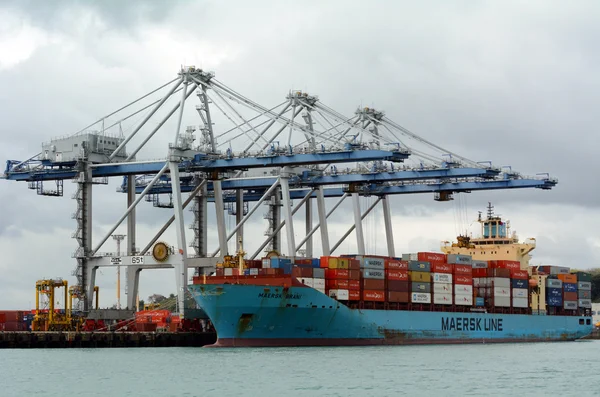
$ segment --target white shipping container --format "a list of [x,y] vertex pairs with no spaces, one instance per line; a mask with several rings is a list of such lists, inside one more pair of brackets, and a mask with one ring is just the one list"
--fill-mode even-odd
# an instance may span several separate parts
[[299,281],[305,285],[310,287],[314,287],[314,279],[312,278],[298,278]]
[[325,288],[325,279],[317,278],[313,278],[313,282],[315,290],[316,289],[322,289],[324,292]]
[[479,287],[478,291],[477,296],[485,298],[490,296],[490,288],[488,287]]
[[431,303],[431,293],[421,293],[413,292],[411,295],[411,302],[414,303],[422,303],[427,304]]
[[473,278],[473,287],[479,287],[480,285],[480,278]]
[[438,294],[439,293],[443,294],[450,293],[451,295],[453,289],[451,284],[443,283],[433,283],[433,290],[434,294]]
[[252,275],[258,275],[259,273],[259,269],[257,268],[250,268],[249,270],[249,274]]
[[418,253],[410,253],[408,254],[402,254],[402,260],[405,261],[410,261],[412,260],[417,261],[418,259]]
[[592,307],[590,299],[579,299],[578,302],[578,306],[584,308],[590,308]]
[[433,296],[433,303],[436,304],[440,304],[451,305],[453,301],[453,298],[451,293],[443,294],[438,294],[434,293]]
[[512,292],[513,298],[528,298],[528,289],[514,288],[513,288]]
[[569,274],[570,272],[570,268],[566,267],[552,266],[550,266],[550,274],[552,275],[565,274]]
[[493,301],[493,305],[497,307],[510,307],[511,305],[511,301],[510,297],[494,297]]
[[499,287],[494,287],[493,290],[494,297],[509,297],[510,299],[510,290],[509,288]]
[[591,290],[591,282],[579,281],[578,284],[578,289],[581,290]]
[[472,261],[472,257],[469,255],[452,254],[448,254],[447,257],[447,263],[450,264],[458,264],[471,265]]
[[473,299],[472,295],[455,295],[454,298],[454,303],[455,305],[472,306],[473,304]]
[[488,268],[488,262],[486,261],[482,261],[478,260],[476,261],[472,261],[472,267],[475,268]]
[[511,286],[510,282],[511,282],[510,278],[506,278],[492,277],[494,278],[489,278],[490,282],[489,286],[498,287],[510,288]]
[[546,279],[546,286],[552,288],[562,288],[562,280],[556,279]]
[[384,260],[381,258],[363,257],[361,261],[361,268],[379,269],[383,270],[384,268]]
[[440,273],[432,273],[432,279],[434,283],[443,283],[452,284],[452,274]]
[[329,297],[334,298],[338,300],[349,300],[349,290],[345,289],[330,289],[329,292]]
[[473,293],[473,287],[470,285],[455,285],[454,287],[454,291],[455,295],[472,295]]
[[271,268],[271,262],[270,258],[263,258],[262,261],[262,268]]
[[569,310],[577,310],[578,308],[578,302],[576,301],[564,301],[564,309]]
[[479,278],[479,287],[489,287],[491,284],[491,279],[486,277],[484,278]]
[[518,308],[525,308],[529,307],[528,298],[515,297],[514,299],[513,297],[513,307]]
[[233,268],[224,268],[224,275],[227,276],[232,276],[233,274]]

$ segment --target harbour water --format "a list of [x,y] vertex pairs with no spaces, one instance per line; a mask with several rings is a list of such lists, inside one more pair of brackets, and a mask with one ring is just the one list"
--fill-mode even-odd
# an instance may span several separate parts
[[176,348],[0,350],[0,395],[4,397],[42,395],[49,397],[69,395],[88,396],[334,396],[479,396],[486,395],[501,396],[536,395],[587,396],[600,395],[600,340],[551,343],[427,346],[339,347],[333,348],[250,348],[228,349]]

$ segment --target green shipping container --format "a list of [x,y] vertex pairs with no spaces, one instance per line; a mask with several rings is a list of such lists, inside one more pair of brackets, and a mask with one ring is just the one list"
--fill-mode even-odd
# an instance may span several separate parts
[[592,276],[590,273],[582,272],[576,272],[574,273],[577,277],[577,281],[581,281],[590,282],[592,281]]
[[431,280],[431,273],[427,272],[409,271],[409,277],[410,281],[415,282],[420,282],[429,283]]

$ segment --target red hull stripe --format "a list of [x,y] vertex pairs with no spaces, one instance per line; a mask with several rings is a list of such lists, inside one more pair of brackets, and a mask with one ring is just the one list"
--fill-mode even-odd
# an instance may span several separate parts
[[215,344],[204,347],[272,347],[325,346],[359,346],[382,345],[419,345],[442,344],[478,344],[501,343],[521,343],[563,341],[571,341],[575,338],[565,339],[521,338],[476,339],[396,339],[392,338],[388,339],[361,339],[341,338],[337,339],[323,338],[311,338],[297,339],[291,338],[275,339],[265,338],[245,339],[219,338]]

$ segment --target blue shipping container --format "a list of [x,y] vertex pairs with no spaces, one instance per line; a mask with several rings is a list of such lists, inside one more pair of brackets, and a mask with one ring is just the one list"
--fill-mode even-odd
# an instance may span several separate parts
[[565,292],[577,292],[577,284],[571,283],[563,283],[563,287]]
[[424,261],[408,261],[408,270],[412,271],[429,272],[430,272],[431,268],[430,262]]
[[319,268],[320,266],[320,259],[318,258],[313,258],[312,261],[312,267],[315,268]]
[[524,288],[528,288],[528,280],[518,279],[512,279],[512,288],[518,288],[522,289]]
[[480,297],[476,297],[476,306],[484,306],[484,298]]
[[563,306],[563,301],[562,296],[558,297],[554,296],[550,296],[547,300],[547,304],[550,306],[560,307]]
[[284,264],[280,264],[280,268],[282,268],[285,275],[286,274],[290,274],[292,273],[292,269],[293,265],[290,263],[282,263]]
[[546,289],[547,293],[547,296],[550,297],[560,297],[562,300],[562,289],[558,288],[548,288]]

